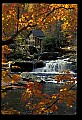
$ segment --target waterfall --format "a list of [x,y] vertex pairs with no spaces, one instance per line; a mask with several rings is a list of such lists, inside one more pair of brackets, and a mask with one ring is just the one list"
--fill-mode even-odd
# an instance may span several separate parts
[[58,60],[44,61],[45,65],[45,67],[34,69],[33,72],[53,72],[58,73],[63,71],[64,70],[70,69],[71,65],[71,62],[66,61],[63,59],[58,59]]

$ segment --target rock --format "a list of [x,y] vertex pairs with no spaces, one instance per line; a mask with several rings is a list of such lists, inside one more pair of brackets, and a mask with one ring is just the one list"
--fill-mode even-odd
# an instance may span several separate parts
[[22,72],[21,75],[23,79],[23,80],[28,81],[35,81],[36,79],[36,75],[35,77],[32,73],[26,72]]
[[39,83],[44,83],[46,82],[40,79],[35,80]]
[[41,60],[39,60],[34,63],[34,68],[40,68],[45,66],[44,62]]
[[23,79],[24,80],[30,82],[32,82],[36,81],[40,83],[45,83],[45,81],[39,78],[38,78],[31,73],[27,72],[22,72],[21,75]]
[[47,83],[45,81],[41,80],[40,83]]
[[[31,61],[21,61],[19,62],[15,62],[15,63],[10,65],[11,69],[11,72],[27,72],[25,71],[30,72],[33,70],[33,62]],[[13,66],[15,67],[12,67]],[[19,67],[16,67],[17,66]]]
[[72,62],[71,66],[71,70],[75,72],[76,74],[77,72],[77,62]]
[[33,54],[33,59],[38,59],[38,54],[36,53]]
[[62,55],[58,52],[44,52],[40,54],[39,59],[40,60],[56,60],[58,56],[59,57]]
[[33,59],[29,56],[25,57],[27,56],[23,56],[22,60],[32,61],[31,60]]
[[39,61],[36,60],[34,61],[20,61],[13,63],[11,63],[10,68],[11,68],[11,72],[33,72],[31,71],[35,68],[40,68],[45,66],[44,62],[41,60],[37,60]]
[[19,80],[18,85],[22,86],[26,86],[27,82],[28,81],[20,81]]

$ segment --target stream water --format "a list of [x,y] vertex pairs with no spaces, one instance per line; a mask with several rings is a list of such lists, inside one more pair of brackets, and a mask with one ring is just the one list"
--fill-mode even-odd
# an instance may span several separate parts
[[[45,65],[45,67],[41,68],[33,69],[33,71],[29,73],[32,74],[35,76],[37,76],[37,77],[42,79],[46,81],[45,82],[47,83],[43,84],[43,92],[48,94],[51,95],[54,93],[55,92],[53,91],[58,92],[59,86],[60,85],[55,84],[55,83],[51,77],[61,73],[63,70],[70,69],[71,71],[69,72],[75,76],[73,77],[76,77],[76,73],[72,72],[74,71],[72,70],[71,69],[71,62],[68,62],[68,58],[64,59],[61,59],[48,61],[44,61]],[[26,89],[16,89],[12,90],[8,90],[6,95],[4,99],[2,99],[1,104],[2,109],[7,108],[5,109],[9,108],[13,107],[12,108],[17,110],[21,112],[21,114],[29,114],[29,110],[26,109],[28,108],[26,108],[24,103],[22,103],[20,99],[22,94],[25,90]],[[75,103],[73,108],[67,107],[66,108],[65,104],[59,106],[59,110],[56,112],[52,114],[61,115],[72,115],[73,113],[73,116],[76,112],[76,103]]]
[[[33,72],[45,72],[46,73],[46,72],[54,72],[54,73],[58,73],[60,72],[67,69],[70,69],[71,68],[71,64],[72,62],[68,62],[68,61],[66,61],[66,59],[63,59],[61,60],[60,58],[59,60],[44,61],[45,64],[45,67],[42,68],[34,69]],[[68,58],[67,58],[68,59]]]
[[33,71],[31,73],[34,75],[43,79],[47,82],[49,82],[47,81],[51,82],[49,81],[54,82],[51,78],[51,76],[54,76],[60,74],[66,74],[63,72],[62,71],[69,69],[70,70],[70,74],[74,74],[72,75],[76,76],[76,74],[73,70],[72,68],[71,70],[72,66],[72,62],[68,62],[68,59],[70,58],[65,58],[67,59],[60,59],[56,60],[44,61],[45,65],[45,67],[33,69]]

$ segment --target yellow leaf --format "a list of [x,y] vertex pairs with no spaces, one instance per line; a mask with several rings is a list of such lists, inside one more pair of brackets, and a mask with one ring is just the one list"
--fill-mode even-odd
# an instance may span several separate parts
[[31,16],[34,17],[34,15]]
[[68,8],[69,7],[67,3],[65,6],[65,8]]
[[56,95],[54,95],[53,94],[52,99],[56,98]]
[[21,68],[18,66],[12,66],[12,68]]
[[29,16],[26,16],[26,18],[29,18]]
[[4,98],[6,94],[6,92],[1,92],[1,98]]
[[1,19],[4,20],[4,18]]
[[60,89],[60,91],[63,91],[63,89]]
[[7,82],[6,83],[11,81],[11,78],[8,76],[6,76],[3,80],[3,82]]
[[19,19],[19,23],[20,22],[23,20]]
[[72,107],[72,105],[69,106]]
[[6,74],[6,71],[2,71],[2,76],[3,78]]
[[38,103],[41,105],[42,105],[45,103],[43,102]]
[[46,108],[41,108],[41,110],[44,110]]
[[29,23],[32,23],[33,21],[34,20],[29,20]]
[[13,85],[14,81],[14,80],[11,81]]
[[52,17],[54,18],[55,21],[56,19],[56,17]]
[[62,89],[65,90],[67,90],[67,88]]

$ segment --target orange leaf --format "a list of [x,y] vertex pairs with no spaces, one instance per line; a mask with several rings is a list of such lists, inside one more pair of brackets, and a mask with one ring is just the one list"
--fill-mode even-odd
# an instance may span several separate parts
[[2,71],[2,76],[3,78],[6,74],[6,71]]
[[53,111],[57,110],[58,108],[58,106],[56,105],[53,106]]
[[18,82],[18,80],[22,77],[20,75],[14,74],[12,78],[12,80]]
[[52,97],[52,99],[56,98],[57,96],[54,94]]
[[11,78],[8,76],[7,76],[2,80],[7,83],[7,82],[11,82]]

